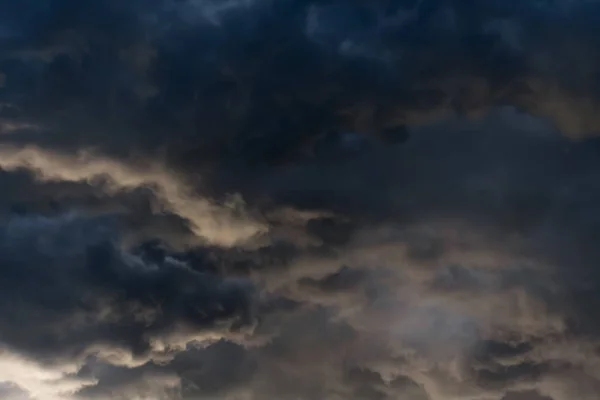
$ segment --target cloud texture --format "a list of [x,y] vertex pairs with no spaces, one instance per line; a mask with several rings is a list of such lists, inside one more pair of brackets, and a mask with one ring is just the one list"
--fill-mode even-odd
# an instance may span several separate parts
[[0,1],[0,383],[0,398],[10,400],[266,400],[594,400],[600,392],[600,249],[599,44],[600,1],[560,1],[527,2],[428,0],[331,1],[273,0],[104,0]]

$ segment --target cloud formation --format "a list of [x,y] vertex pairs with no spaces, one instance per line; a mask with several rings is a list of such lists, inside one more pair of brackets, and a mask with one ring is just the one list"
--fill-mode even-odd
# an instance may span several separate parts
[[231,246],[260,234],[266,227],[244,215],[243,205],[233,199],[227,205],[219,206],[197,195],[174,175],[157,166],[132,166],[109,159],[83,154],[72,156],[53,153],[34,148],[23,148],[5,147],[0,149],[1,157],[1,168],[6,171],[21,169],[32,170],[41,181],[87,182],[106,180],[104,190],[110,193],[144,187],[150,188],[162,207],[189,222],[193,233],[211,243],[227,246]]
[[593,400],[600,394],[600,326],[596,320],[600,301],[598,234],[600,230],[600,163],[597,137],[599,1],[528,2],[427,0],[411,1],[192,0],[0,2],[0,292],[0,398],[11,400],[213,400],[303,399],[344,400]]

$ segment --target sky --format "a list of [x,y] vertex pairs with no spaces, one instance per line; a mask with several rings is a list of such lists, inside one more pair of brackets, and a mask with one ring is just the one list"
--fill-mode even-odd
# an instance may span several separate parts
[[411,0],[0,0],[0,400],[596,400],[600,391],[600,83],[600,0]]

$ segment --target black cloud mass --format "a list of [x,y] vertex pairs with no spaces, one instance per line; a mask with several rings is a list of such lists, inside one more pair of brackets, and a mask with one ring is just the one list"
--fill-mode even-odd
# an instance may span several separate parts
[[0,0],[0,400],[215,400],[594,400],[600,397],[600,85],[600,1],[397,0]]

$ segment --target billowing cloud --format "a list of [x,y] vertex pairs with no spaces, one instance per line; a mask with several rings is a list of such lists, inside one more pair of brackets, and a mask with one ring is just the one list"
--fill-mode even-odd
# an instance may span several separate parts
[[205,238],[208,242],[228,246],[244,241],[263,232],[266,228],[257,221],[253,221],[244,214],[243,205],[233,197],[228,205],[218,206],[207,199],[194,195],[192,189],[187,187],[185,182],[181,182],[179,178],[155,165],[135,167],[112,160],[85,154],[74,156],[56,154],[33,148],[23,148],[5,147],[0,150],[1,168],[8,171],[20,169],[30,169],[43,181],[88,182],[106,180],[105,191],[115,192],[143,187],[149,188],[156,196],[162,207],[190,222],[192,231],[198,236]]
[[11,400],[212,400],[313,399],[332,400],[594,400],[600,392],[600,285],[598,240],[600,229],[600,164],[598,140],[599,1],[530,2],[429,0],[401,1],[201,0],[0,2],[0,370],[0,398]]
[[[85,385],[86,379],[75,375],[88,356],[108,361],[115,365],[134,366],[150,358],[163,359],[190,341],[208,341],[225,336],[231,331],[253,324],[253,286],[241,278],[223,278],[184,261],[171,258],[150,260],[144,256],[121,252],[108,220],[67,215],[54,218],[34,217],[17,217],[3,222],[1,243],[3,263],[2,276],[3,293],[7,296],[3,306],[1,371],[3,379],[16,384],[35,398],[61,399]],[[164,382],[176,382],[171,378]]]

